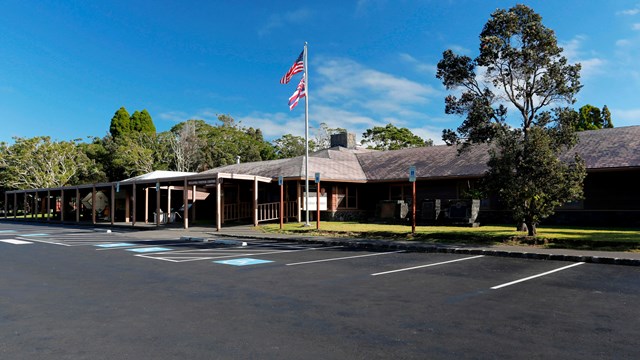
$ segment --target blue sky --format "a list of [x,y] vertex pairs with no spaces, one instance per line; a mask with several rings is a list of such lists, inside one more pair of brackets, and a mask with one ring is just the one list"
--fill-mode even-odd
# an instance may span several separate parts
[[[435,77],[435,67],[445,49],[473,57],[478,53],[478,35],[494,9],[512,7],[516,2],[500,1],[417,0],[229,1],[92,1],[4,0],[0,20],[0,139],[9,142],[13,136],[28,137],[47,135],[59,141],[107,134],[112,114],[122,105],[130,111],[148,109],[159,132],[188,119],[203,119],[215,124],[216,114],[229,114],[244,125],[260,128],[269,141],[285,134],[304,135],[304,106],[289,110],[286,102],[297,86],[298,77],[286,86],[278,82],[302,49],[305,41],[309,43],[310,134],[322,122],[354,132],[359,139],[365,129],[390,123],[439,142],[443,128],[456,128],[462,119],[444,114],[444,98],[448,93]],[[640,0],[618,1],[562,0],[558,1],[524,1],[543,17],[543,24],[553,29],[570,62],[581,62],[583,90],[578,94],[576,108],[588,103],[598,107],[609,106],[615,126],[640,125]]]

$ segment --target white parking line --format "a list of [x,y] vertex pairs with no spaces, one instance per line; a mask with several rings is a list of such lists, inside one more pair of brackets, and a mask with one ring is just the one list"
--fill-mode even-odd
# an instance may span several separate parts
[[580,265],[584,264],[584,262],[579,262],[573,264],[556,269],[539,274],[507,283],[491,287],[492,290],[495,290],[522,282],[526,281],[539,277],[545,276],[553,273],[571,268]]
[[344,257],[334,258],[325,259],[309,261],[285,264],[285,265],[290,266],[292,266],[308,264],[324,262],[334,261],[350,259],[365,257],[384,255],[399,253],[405,251],[400,251],[386,252],[382,253],[378,253],[362,255]]
[[451,263],[462,261],[464,261],[484,257],[484,255],[480,255],[476,256],[464,258],[453,260],[442,262],[430,264],[417,266],[413,267],[394,270],[383,272],[382,272],[371,274],[371,276],[377,276],[382,275],[399,272],[406,271],[423,268],[436,266]]
[[[28,238],[28,240],[29,241],[37,242],[42,243],[57,245],[64,246],[72,246],[67,244],[53,241],[48,241],[32,238]],[[19,236],[16,238],[20,238]],[[27,240],[27,239],[23,239],[23,240]]]
[[3,239],[5,240],[0,240],[0,242],[2,242],[15,245],[34,244],[32,242],[20,240],[12,239]]
[[[270,255],[284,253],[300,252],[305,251],[323,249],[340,248],[344,246],[333,246],[329,247],[309,248],[301,249],[283,250],[260,252],[251,252],[251,250],[239,253],[235,253],[231,255],[201,256],[197,257],[197,260],[206,260],[227,258],[231,258],[251,256]],[[163,260],[173,262],[184,262],[189,260],[177,260],[177,255],[181,255],[180,251],[170,251],[172,252],[167,252],[151,254],[139,254],[134,256],[158,260]],[[258,251],[256,248],[254,251]]]

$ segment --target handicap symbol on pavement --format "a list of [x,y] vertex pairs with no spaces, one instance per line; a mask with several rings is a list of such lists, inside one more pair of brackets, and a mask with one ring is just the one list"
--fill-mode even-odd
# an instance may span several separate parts
[[215,263],[223,264],[227,265],[242,266],[253,265],[273,262],[274,261],[265,260],[250,258],[238,258],[240,259],[236,259],[217,261],[212,261]]

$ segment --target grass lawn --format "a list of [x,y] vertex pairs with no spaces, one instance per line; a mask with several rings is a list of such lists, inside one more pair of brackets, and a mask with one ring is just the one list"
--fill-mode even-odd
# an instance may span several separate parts
[[[550,248],[564,248],[602,250],[633,251],[640,251],[640,229],[610,229],[566,227],[547,227],[543,226],[538,228],[538,235],[535,239],[527,237],[525,233],[517,232],[514,225],[481,226],[476,228],[444,226],[417,226],[415,236],[411,236],[411,226],[405,225],[368,224],[352,222],[322,222],[319,230],[314,229],[316,225],[314,221],[309,228],[299,223],[289,223],[284,225],[282,232],[309,235],[340,237],[353,237],[382,238],[396,240],[407,240],[428,243],[443,243],[452,244],[483,245],[506,244],[540,246]],[[259,227],[262,232],[280,232],[279,224],[266,224]]]

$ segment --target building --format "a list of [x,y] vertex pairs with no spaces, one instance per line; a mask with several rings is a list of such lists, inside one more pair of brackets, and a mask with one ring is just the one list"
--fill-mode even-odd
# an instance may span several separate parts
[[[53,189],[39,189],[8,191],[5,195],[5,217],[18,219],[18,214],[51,214],[48,221],[129,222],[135,225],[136,221],[159,224],[181,220],[186,228],[190,222],[205,220],[219,228],[224,224],[236,221],[260,222],[278,220],[281,214],[286,221],[303,221],[305,164],[303,156],[294,158],[228,165],[197,174],[163,174],[125,180],[120,182]],[[467,198],[486,171],[489,157],[486,146],[478,145],[459,156],[456,147],[438,146],[388,151],[375,151],[357,148],[353,136],[340,135],[332,138],[332,147],[309,155],[310,197],[315,198],[320,191],[321,218],[325,219],[375,221],[383,217],[401,217],[403,205],[412,202],[412,187],[409,181],[409,168],[415,166],[417,219],[430,220],[435,201],[444,208],[452,201],[460,207],[459,199]],[[585,199],[559,208],[554,216],[544,222],[557,224],[640,227],[640,192],[635,188],[640,182],[640,126],[579,132],[580,142],[566,156],[577,153],[586,161],[587,173],[584,188]],[[477,220],[482,223],[502,223],[511,221],[508,210],[501,208],[498,198],[482,199]],[[112,199],[113,215],[100,217],[90,211],[85,216],[81,199],[95,194],[101,190]],[[317,172],[320,179],[319,190],[314,181]],[[152,216],[152,212],[169,215]],[[390,212],[384,210],[390,206],[395,208]],[[283,207],[280,212],[281,190]]]

